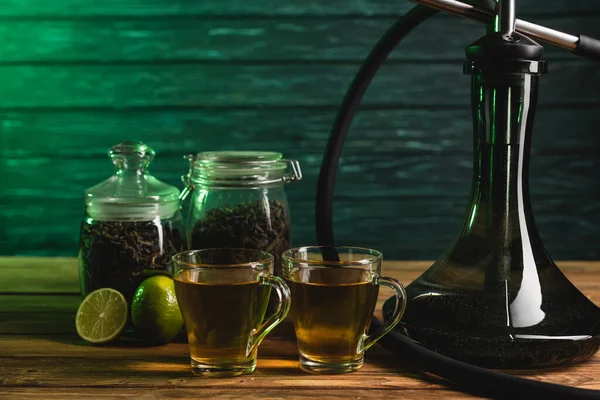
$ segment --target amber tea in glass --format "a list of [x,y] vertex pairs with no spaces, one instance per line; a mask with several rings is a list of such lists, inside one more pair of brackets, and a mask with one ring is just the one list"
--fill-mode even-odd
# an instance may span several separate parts
[[[289,309],[290,291],[281,279],[273,276],[273,256],[263,251],[243,249],[208,249],[184,252],[175,256],[175,287],[177,298],[187,329],[192,369],[198,375],[211,377],[222,376],[235,376],[254,371],[256,365],[257,347],[268,332],[284,319]],[[276,313],[263,322],[272,287],[278,294],[279,302]]]
[[[406,300],[404,289],[399,282],[391,278],[381,277],[381,253],[376,250],[340,246],[336,247],[305,247],[286,251],[283,255],[283,276],[292,293],[292,304],[290,313],[294,326],[297,338],[301,369],[308,372],[325,373],[340,373],[353,371],[363,366],[364,352],[398,323],[404,311]],[[393,319],[389,319],[381,331],[373,335],[367,333],[376,304],[380,285],[388,286],[396,292],[396,307]],[[324,261],[323,254],[335,254],[336,261]]]

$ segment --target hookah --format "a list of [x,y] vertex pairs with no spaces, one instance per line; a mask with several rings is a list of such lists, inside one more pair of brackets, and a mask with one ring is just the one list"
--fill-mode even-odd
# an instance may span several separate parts
[[[378,69],[398,43],[417,26],[440,11],[486,24],[487,34],[467,47],[464,72],[471,75],[471,98],[474,133],[474,173],[467,210],[461,231],[453,243],[431,267],[407,287],[408,305],[401,323],[381,341],[382,345],[390,352],[413,365],[446,379],[458,389],[489,397],[600,398],[600,392],[538,382],[487,369],[520,369],[545,368],[582,361],[592,356],[600,347],[600,309],[582,294],[562,273],[545,250],[533,218],[528,185],[529,154],[540,76],[547,72],[547,63],[541,59],[544,48],[533,39],[552,44],[591,60],[600,61],[600,41],[583,35],[572,35],[515,18],[515,0],[475,1],[470,4],[454,0],[411,0],[418,4],[391,27],[375,46],[361,67],[346,94],[331,131],[320,172],[317,190],[316,218],[317,240],[323,246],[335,244],[333,228],[333,194],[337,167],[351,122],[362,97]],[[389,301],[384,308],[384,317],[391,313]],[[338,257],[325,248],[323,257]],[[382,323],[374,318],[373,330]]]

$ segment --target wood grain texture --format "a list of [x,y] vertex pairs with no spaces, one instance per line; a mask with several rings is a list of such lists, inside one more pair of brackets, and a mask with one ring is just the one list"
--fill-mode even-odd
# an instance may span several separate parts
[[[4,87],[0,97],[0,108],[27,107],[126,107],[193,106],[216,107],[299,106],[338,106],[358,67],[354,64],[337,63],[325,65],[293,63],[289,65],[213,64],[200,65],[184,64],[118,65],[23,66],[1,66],[0,72],[4,80]],[[396,65],[392,62],[384,66],[374,80],[363,101],[364,105],[420,107],[469,105],[469,77],[461,74],[461,61],[452,63]],[[584,88],[600,86],[600,71],[593,63],[570,60],[553,62],[552,74],[543,78],[540,89],[543,94],[540,104],[598,103],[596,93]],[[569,79],[569,85],[560,84],[565,79]]]
[[[371,46],[396,18],[414,5],[408,1],[384,0],[258,0],[254,1],[126,0],[48,2],[41,0],[0,0],[0,77],[0,245],[0,254],[72,254],[76,250],[82,191],[110,174],[104,155],[109,146],[129,138],[145,140],[160,152],[153,171],[162,179],[179,186],[179,177],[187,167],[179,155],[200,150],[232,149],[260,149],[281,151],[288,157],[301,159],[306,178],[302,183],[288,187],[299,243],[314,243],[313,212],[315,181],[330,126],[345,90]],[[470,180],[471,127],[468,106],[469,78],[460,74],[464,47],[481,33],[480,25],[440,15],[407,38],[375,80],[348,141],[336,193],[336,230],[341,241],[364,241],[397,257],[436,257],[458,229]],[[564,51],[547,48],[551,74],[543,77],[532,173],[534,202],[544,240],[554,256],[600,258],[600,249],[594,244],[600,236],[596,155],[600,145],[596,129],[600,122],[596,89],[600,84],[600,74],[594,65],[572,57]],[[593,0],[531,0],[518,2],[519,17],[570,32],[599,36],[600,3]]]
[[58,313],[68,313],[73,315],[81,301],[81,297],[77,294],[63,295],[54,295],[50,296],[51,292],[46,291],[45,285],[39,289],[42,294],[8,294],[2,293],[0,296],[0,310],[9,313],[13,312],[24,313],[50,313],[54,315]]
[[[144,17],[157,16],[192,16],[211,17],[231,15],[242,16],[284,15],[289,16],[331,16],[329,15],[375,17],[379,16],[402,15],[414,5],[408,1],[386,0],[348,0],[330,0],[326,1],[312,0],[262,0],[248,1],[232,0],[208,1],[174,0],[166,2],[162,0],[108,0],[92,4],[86,0],[74,0],[58,3],[41,0],[0,0],[0,16],[9,17],[93,17],[138,16]],[[568,2],[535,0],[517,2],[517,11],[526,15],[568,14],[573,15],[587,15],[600,12],[600,5],[594,0],[579,0],[575,2]]]
[[[27,257],[0,257],[0,263],[2,270],[0,281],[0,294],[17,293],[35,293],[54,294],[75,293],[79,291],[79,273],[76,259],[57,257],[49,258]],[[0,302],[6,302],[10,296],[1,296]]]
[[[189,371],[187,343],[179,341],[163,346],[144,346],[131,337],[123,337],[116,343],[103,346],[90,346],[74,335],[72,322],[77,304],[75,296],[23,295],[0,296],[0,388],[3,398],[60,398],[103,397],[196,398],[291,398],[318,394],[320,398],[342,398],[357,397],[371,399],[386,397],[414,399],[441,398],[469,398],[444,387],[441,380],[418,372],[403,364],[377,346],[367,352],[365,366],[356,373],[332,376],[305,375],[297,367],[297,348],[289,329],[267,337],[260,348],[257,370],[251,375],[228,379],[200,379],[193,377]],[[591,389],[600,389],[600,358],[598,354],[589,361],[571,366],[539,371],[527,371],[519,373],[533,379],[564,384]],[[558,264],[566,276],[596,303],[600,303],[600,288],[597,271],[600,266],[598,262],[565,261]],[[428,267],[431,262],[385,261],[383,269],[385,274],[409,283]],[[48,268],[76,269],[76,259],[24,259],[20,261],[28,272],[45,274],[51,282],[59,277],[47,273]],[[4,266],[15,262],[14,258],[0,258],[0,282],[14,278]],[[45,328],[43,315],[54,316],[54,333]],[[13,319],[11,324],[6,324],[6,316],[19,316],[20,321]],[[18,279],[13,281],[16,287],[27,284]],[[21,324],[21,335],[11,334]],[[44,292],[46,286],[40,284],[39,291]],[[388,295],[380,292],[380,301]]]
[[[78,267],[77,258],[71,257],[12,257],[0,256],[0,280],[3,284],[0,288],[0,293],[3,299],[0,305],[0,311],[9,312],[34,311],[31,305],[36,304],[36,300],[45,300],[56,297],[58,305],[50,305],[55,312],[61,308],[66,312],[76,312],[76,302],[72,296],[79,294]],[[600,262],[590,261],[565,260],[556,262],[566,277],[585,293],[593,302],[600,303],[600,285],[597,273],[600,269]],[[405,260],[403,261],[384,259],[382,268],[384,275],[395,277],[407,285],[414,280],[431,265],[432,261]],[[19,272],[28,276],[37,276],[37,280],[30,281],[23,279],[15,278],[14,268],[19,265]],[[383,299],[387,294],[383,293],[379,299]],[[60,287],[60,292],[53,288]],[[5,332],[0,330],[0,334]]]
[[[449,246],[460,228],[467,204],[467,187],[464,194],[453,196],[448,195],[415,197],[405,196],[383,199],[378,199],[367,196],[355,198],[337,199],[334,205],[334,224],[337,241],[341,243],[367,246],[382,250],[387,257],[413,257],[419,259],[437,258]],[[3,254],[48,256],[55,255],[76,256],[78,249],[79,226],[83,213],[82,200],[47,200],[41,208],[38,200],[14,199],[13,206],[0,208],[0,218],[6,227],[11,227],[3,245]],[[533,209],[541,236],[550,255],[559,260],[574,255],[582,259],[593,259],[600,256],[600,246],[589,245],[597,242],[600,235],[600,223],[599,196],[559,196],[533,195]],[[314,218],[314,200],[291,202],[294,246],[315,244]]]
[[[8,158],[26,158],[47,157],[58,163],[81,158],[105,158],[109,147],[127,138],[145,141],[157,151],[156,164],[161,164],[165,157],[175,158],[190,153],[210,149],[267,149],[283,152],[288,158],[290,152],[299,156],[310,152],[312,156],[303,167],[307,169],[316,167],[321,158],[315,158],[325,147],[336,113],[335,108],[296,108],[284,109],[262,108],[247,110],[223,109],[163,109],[104,110],[0,111],[0,156]],[[401,156],[408,154],[462,154],[470,156],[473,145],[472,122],[469,107],[461,107],[454,109],[386,109],[364,110],[357,113],[344,147],[346,152],[392,153]],[[564,108],[541,106],[536,113],[532,151],[534,164],[542,155],[596,153],[600,147],[600,139],[597,133],[600,117],[595,105],[586,107]],[[179,159],[176,164],[185,167]]]
[[[381,198],[390,196],[467,195],[472,173],[472,159],[466,154],[433,154],[399,155],[392,153],[380,153],[377,158],[367,152],[347,152],[343,155],[336,184],[339,188],[335,193],[344,198]],[[1,164],[4,195],[8,198],[81,199],[84,190],[110,177],[113,173],[113,168],[109,160],[101,158],[72,160],[69,164],[42,157],[27,159],[1,158]],[[600,169],[600,159],[591,155],[573,160],[573,155],[549,155],[533,160],[531,168],[532,181],[530,186],[532,194],[557,195],[570,195],[583,187],[590,188],[585,195],[592,197],[600,196],[600,188],[595,187],[596,179],[594,172]],[[300,161],[305,170],[303,180],[287,187],[288,194],[294,201],[313,200],[319,171],[320,153],[314,153],[289,151],[286,156]],[[154,163],[152,173],[171,184],[182,187],[180,177],[188,171],[187,162],[181,157],[165,158]]]
[[57,313],[53,314],[43,313],[33,313],[27,314],[11,312],[0,312],[0,329],[7,334],[14,335],[32,334],[33,331],[35,334],[74,335],[76,331],[74,323],[74,313]]
[[[361,380],[354,374],[331,376],[310,377],[297,368],[297,349],[295,341],[266,339],[259,349],[257,369],[251,376],[228,379],[195,379],[189,369],[189,356],[187,343],[167,345],[169,353],[160,355],[152,348],[143,347],[132,353],[127,347],[115,345],[113,351],[106,347],[88,352],[84,356],[62,355],[74,348],[88,346],[78,338],[62,336],[62,343],[42,338],[31,338],[32,342],[40,341],[48,347],[49,356],[38,355],[34,358],[24,353],[8,349],[0,370],[0,376],[6,376],[1,387],[30,386],[33,381],[46,388],[104,386],[146,387],[150,386],[159,387],[177,386],[183,388],[244,388],[254,390],[277,388],[296,389],[327,386],[348,390],[365,388],[364,378],[369,380],[368,387],[393,390],[439,388],[441,386],[419,381],[415,375],[402,376],[393,370],[385,370],[393,364],[390,355],[382,352],[370,358],[361,373]],[[24,374],[27,370],[23,367],[35,360],[35,371]],[[107,349],[107,354],[97,355]]]
[[[91,351],[83,357],[62,356],[64,343],[85,346],[79,339],[60,337],[62,343],[55,340],[45,344],[51,351],[51,357],[28,357],[14,351],[1,361],[0,375],[5,377],[1,385],[2,389],[13,387],[41,387],[47,390],[58,389],[65,386],[84,388],[96,387],[163,388],[176,386],[180,388],[194,388],[199,391],[209,388],[259,390],[279,389],[282,395],[292,390],[335,388],[342,395],[358,389],[387,390],[390,395],[405,390],[421,390],[444,389],[441,384],[420,380],[421,375],[413,373],[405,366],[396,366],[391,355],[382,352],[376,355],[367,353],[365,366],[359,371],[351,374],[328,376],[307,375],[298,369],[296,342],[289,340],[265,340],[259,350],[257,369],[252,375],[229,379],[198,379],[192,375],[189,366],[187,344],[172,344],[167,346],[171,354],[161,357],[151,348],[145,348],[139,357],[131,358],[125,348],[121,347],[122,351],[109,357],[98,357]],[[527,374],[528,378],[589,389],[600,389],[600,380],[596,373],[600,365],[597,356],[588,362],[555,371],[542,371]],[[35,342],[44,341],[33,336],[30,340],[35,348]],[[106,349],[97,349],[96,354]]]
[[[46,285],[40,286],[37,294],[0,294],[0,334],[45,336],[52,335],[76,335],[74,320],[75,313],[80,301],[78,282],[73,282],[69,294],[59,294],[48,292]],[[565,275],[593,302],[600,305],[600,292],[597,281],[594,277],[600,268],[589,262],[562,261],[558,264]],[[400,279],[404,284],[408,284],[418,277],[425,269],[431,265],[431,261],[412,261],[406,262],[384,261],[383,273]],[[270,337],[284,337],[289,335],[293,328],[289,323],[284,323],[271,332]],[[379,298],[375,314],[381,319],[381,310],[383,303],[392,294],[388,289],[383,289]],[[67,352],[61,356],[85,354],[81,354],[79,350],[85,352],[92,351],[93,347],[84,347],[69,347]],[[76,259],[66,259],[63,265],[77,271]],[[43,271],[35,270],[48,278],[49,283],[60,280],[60,276],[47,274]],[[28,354],[48,355],[47,351],[36,348],[30,348]],[[120,347],[108,351],[96,354],[96,357],[108,355],[109,357],[118,352]],[[46,258],[43,263],[44,267],[52,267],[56,264],[52,258]],[[31,291],[30,286],[24,286],[13,280],[15,284],[12,289],[18,291],[20,287]],[[13,343],[9,345],[23,348],[27,346],[27,340],[23,340],[20,345]],[[6,265],[5,260],[0,257],[0,266]],[[136,346],[142,352],[144,347]],[[9,274],[0,274],[5,278]],[[1,339],[0,350],[2,350]],[[133,356],[131,352],[128,356]]]
[[[38,397],[42,392],[47,399],[80,399],[91,395],[95,398],[102,399],[122,398],[127,399],[133,398],[138,399],[196,399],[200,396],[207,398],[266,400],[282,399],[301,400],[315,396],[315,389],[296,389],[291,390],[279,389],[273,389],[253,390],[229,388],[225,389],[204,389],[200,392],[195,388],[191,389],[169,388],[164,389],[152,387],[144,390],[121,388],[116,393],[113,388],[107,389],[103,388],[83,389],[61,388],[60,393],[53,391],[47,391],[30,387],[22,387],[20,388],[7,388],[3,389],[4,398],[20,400],[26,398]],[[386,389],[355,389],[348,391],[326,387],[327,388],[318,388],[318,399],[346,399],[350,398],[365,399],[380,399],[390,395],[390,391]],[[441,397],[451,400],[472,398],[452,391],[436,389],[426,389],[422,390],[402,390],[401,397],[407,400],[418,400]]]
[[[9,20],[0,25],[0,36],[6,42],[0,49],[0,63],[75,62],[96,62],[103,63],[133,61],[225,61],[261,60],[268,61],[301,60],[351,60],[360,63],[386,30],[394,23],[395,19],[338,18],[328,19],[287,18],[241,19],[162,19],[154,20],[146,19],[118,20],[104,19],[25,21]],[[480,24],[445,15],[439,15],[421,26],[391,54],[390,59],[407,61],[424,60],[435,61],[464,59],[464,47],[483,34],[483,28]],[[536,18],[536,23],[566,32],[580,32],[593,36],[598,32],[596,16],[568,17],[553,16]],[[572,59],[570,52],[552,46],[546,46],[545,59]]]

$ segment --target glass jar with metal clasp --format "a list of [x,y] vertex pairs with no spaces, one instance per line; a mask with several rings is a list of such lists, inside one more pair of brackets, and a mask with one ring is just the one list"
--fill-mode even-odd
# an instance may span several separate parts
[[291,227],[289,207],[284,187],[287,183],[299,181],[302,177],[299,161],[283,159],[282,153],[254,151],[221,151],[219,152],[203,152],[188,157],[190,164],[189,173],[182,178],[186,187],[182,194],[182,199],[190,197],[184,209],[187,226],[188,245],[190,249],[223,248],[245,248],[267,251],[275,257],[275,274],[279,275],[281,268],[281,254],[291,246]]

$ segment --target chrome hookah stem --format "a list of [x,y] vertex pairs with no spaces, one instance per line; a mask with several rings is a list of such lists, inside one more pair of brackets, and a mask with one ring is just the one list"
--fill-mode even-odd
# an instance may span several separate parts
[[498,7],[497,22],[495,31],[499,32],[507,38],[511,38],[515,30],[516,17],[515,16],[515,0],[497,0]]
[[[507,5],[502,6],[503,2],[501,2],[500,8],[505,7],[504,11],[500,10],[499,15],[505,14],[501,20],[508,26],[512,26],[514,30],[535,39],[546,42],[571,51],[576,49],[579,42],[579,37],[529,22],[515,18],[514,1],[509,1]],[[443,11],[458,16],[473,20],[481,23],[488,24],[493,23],[496,17],[495,13],[455,0],[410,0],[413,2]]]

